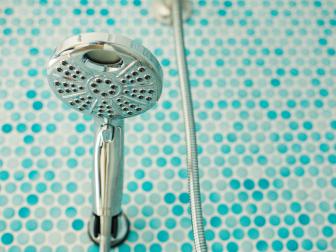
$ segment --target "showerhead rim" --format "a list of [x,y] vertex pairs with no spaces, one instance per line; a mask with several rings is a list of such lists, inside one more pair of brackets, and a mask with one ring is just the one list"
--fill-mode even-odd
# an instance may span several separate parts
[[159,73],[161,78],[163,77],[163,73],[160,64],[153,54],[138,41],[136,40],[132,40],[124,36],[120,35],[116,35],[108,33],[94,32],[84,33],[70,37],[64,40],[62,44],[56,48],[52,58],[49,62],[48,66],[50,66],[51,61],[55,58],[60,56],[64,54],[72,54],[85,47],[89,50],[94,49],[98,46],[108,44],[113,46],[117,46],[124,47],[132,51],[133,55],[138,58],[139,57],[147,61],[151,64],[152,68]]

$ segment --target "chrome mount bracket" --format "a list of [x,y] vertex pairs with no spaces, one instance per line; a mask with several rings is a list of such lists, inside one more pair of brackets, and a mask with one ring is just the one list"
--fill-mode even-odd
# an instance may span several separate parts
[[[172,2],[175,0],[155,0],[154,2],[153,0],[152,10],[153,14],[158,21],[166,25],[172,25]],[[185,21],[187,20],[191,17],[192,13],[192,5],[191,1],[187,0],[179,0],[182,2],[183,14],[183,18]]]
[[[120,213],[120,214],[112,218],[111,232],[110,241],[110,245],[111,247],[115,247],[119,245],[127,238],[129,231],[130,227],[130,223],[127,217],[124,213]],[[98,245],[100,244],[100,217],[94,214],[92,214],[88,225],[88,233],[91,240]]]

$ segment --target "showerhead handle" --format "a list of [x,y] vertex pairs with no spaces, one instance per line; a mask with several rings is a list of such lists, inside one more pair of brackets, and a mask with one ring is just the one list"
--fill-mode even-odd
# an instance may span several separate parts
[[[94,234],[90,233],[91,238],[96,242],[100,244],[102,251],[109,251],[110,247],[119,244],[127,234],[129,227],[121,226],[126,224],[117,223],[118,226],[112,228],[112,220],[121,214],[121,203],[123,187],[123,144],[124,134],[123,119],[100,125],[97,130],[94,156],[93,191],[93,214],[99,218],[99,234]],[[112,232],[115,233],[115,237],[112,237]]]
[[121,204],[123,173],[123,158],[124,136],[124,125],[123,120],[118,120],[108,124],[104,124],[98,127],[96,134],[94,157],[94,172],[93,177],[94,181],[93,186],[93,212],[99,216],[106,213],[113,216],[118,215],[121,211]]

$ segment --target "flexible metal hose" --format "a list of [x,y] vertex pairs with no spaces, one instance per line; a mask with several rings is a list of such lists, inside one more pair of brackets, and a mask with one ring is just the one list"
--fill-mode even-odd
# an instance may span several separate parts
[[179,77],[181,96],[183,113],[185,125],[185,129],[187,152],[188,187],[189,193],[192,225],[195,247],[195,251],[200,252],[206,252],[207,248],[204,233],[201,198],[199,179],[198,157],[197,152],[197,146],[195,124],[193,110],[191,90],[190,89],[189,76],[186,61],[184,37],[183,31],[182,10],[182,1],[178,0],[172,0],[172,14],[176,53],[177,62],[179,73]]

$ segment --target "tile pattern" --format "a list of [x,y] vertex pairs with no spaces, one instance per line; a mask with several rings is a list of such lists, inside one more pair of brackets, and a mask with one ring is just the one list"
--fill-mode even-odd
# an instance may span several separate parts
[[[335,188],[336,146],[335,25],[336,1],[310,1],[204,0],[194,2],[194,14],[185,27],[188,56],[197,123],[206,232],[210,251],[335,251],[336,197]],[[46,64],[55,47],[66,37],[83,32],[100,31],[120,34],[137,39],[152,50],[163,66],[165,77],[163,94],[158,106],[142,115],[126,121],[125,180],[124,209],[132,222],[131,233],[126,242],[116,251],[192,251],[191,227],[188,212],[183,126],[171,29],[156,22],[150,12],[150,1],[84,0],[1,0],[0,19],[0,234],[0,251],[18,252],[51,251],[99,251],[88,239],[86,230],[91,201],[90,177],[92,161],[94,126],[93,119],[65,107],[51,92],[46,81]]]

